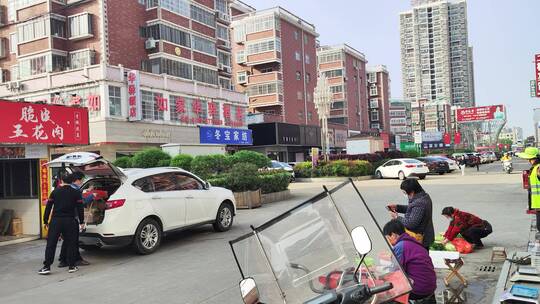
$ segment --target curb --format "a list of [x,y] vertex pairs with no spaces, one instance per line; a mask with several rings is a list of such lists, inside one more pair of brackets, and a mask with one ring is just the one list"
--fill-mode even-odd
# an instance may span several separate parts
[[[349,177],[321,177],[319,178],[297,178],[296,177],[295,182],[300,183],[308,183],[321,182],[325,183],[330,182],[344,182],[349,180]],[[352,177],[350,178],[354,181],[361,181],[370,180],[374,178],[373,176],[361,176],[359,177]]]

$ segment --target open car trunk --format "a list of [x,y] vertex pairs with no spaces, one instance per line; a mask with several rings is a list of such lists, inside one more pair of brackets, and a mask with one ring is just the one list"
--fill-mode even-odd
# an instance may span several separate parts
[[[85,176],[82,187],[83,197],[94,194],[94,200],[85,206],[85,222],[88,224],[101,224],[105,218],[106,203],[110,196],[114,194],[126,179],[122,171],[99,155],[87,152],[76,152],[64,155],[47,163],[48,167],[61,169],[62,174],[69,174],[75,172],[82,172]],[[89,190],[92,186],[93,190]]]
[[[105,217],[106,203],[109,197],[113,195],[122,184],[121,180],[112,178],[95,178],[97,179],[92,179],[85,183],[82,188],[83,192],[83,197],[86,197],[91,194],[94,194],[94,198],[92,202],[86,204],[84,211],[84,220],[87,225],[98,225],[102,223]],[[92,186],[93,190],[87,190]]]

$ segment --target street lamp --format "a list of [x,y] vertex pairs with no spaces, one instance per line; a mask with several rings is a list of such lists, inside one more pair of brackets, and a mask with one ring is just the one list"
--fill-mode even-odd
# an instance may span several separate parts
[[330,114],[330,109],[333,102],[333,95],[330,89],[326,76],[321,74],[318,78],[316,87],[314,93],[314,101],[315,105],[319,118],[321,122],[321,141],[322,149],[325,160],[328,160],[329,148],[328,123],[328,118]]

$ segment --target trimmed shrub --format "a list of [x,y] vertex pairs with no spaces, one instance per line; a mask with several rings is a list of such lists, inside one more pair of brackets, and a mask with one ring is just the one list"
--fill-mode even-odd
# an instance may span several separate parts
[[231,163],[227,156],[221,155],[204,155],[196,156],[191,162],[190,168],[193,173],[204,179],[206,179],[214,175],[220,174],[225,172],[230,169]]
[[123,168],[131,168],[132,166],[132,161],[131,157],[127,156],[123,156],[116,159],[113,163],[116,167]]
[[132,167],[137,168],[150,168],[162,166],[169,166],[170,164],[171,156],[165,152],[157,148],[151,148],[136,153],[133,157],[131,161]]
[[355,177],[372,175],[373,173],[373,168],[372,164],[366,161],[351,161],[349,164],[349,176]]
[[224,175],[220,176],[216,176],[211,178],[207,180],[212,186],[221,187],[225,188],[230,189],[230,188],[228,181],[228,177]]
[[256,165],[249,163],[239,163],[234,165],[227,176],[229,183],[230,188],[228,188],[234,192],[252,191],[259,189],[260,185],[257,178],[259,173]]
[[237,152],[230,157],[232,164],[245,163],[250,163],[255,165],[259,168],[270,167],[271,165],[271,160],[266,156],[260,153],[252,151],[242,150]]
[[186,154],[180,154],[178,155],[177,155],[171,160],[170,165],[174,167],[178,167],[183,169],[187,171],[191,171],[191,164],[193,160],[193,156]]
[[298,178],[309,178],[311,177],[313,172],[312,163],[310,162],[300,162],[302,163],[297,163],[294,167],[295,176]]
[[420,153],[417,151],[407,151],[404,153],[404,157],[409,158],[413,158],[420,157]]
[[263,194],[283,191],[287,189],[290,183],[290,174],[285,172],[276,172],[274,173],[269,173],[259,174],[258,178],[258,182],[261,187],[261,191]]

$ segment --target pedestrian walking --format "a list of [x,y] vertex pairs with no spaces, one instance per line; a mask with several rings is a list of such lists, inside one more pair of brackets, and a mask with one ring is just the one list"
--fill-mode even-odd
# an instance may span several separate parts
[[466,163],[465,156],[461,156],[459,159],[459,164],[461,172],[462,177],[463,176],[465,175]]
[[[402,222],[406,229],[406,232],[413,237],[427,248],[434,242],[434,229],[432,219],[432,202],[430,196],[424,190],[416,179],[409,178],[403,181],[400,187],[404,194],[408,200],[408,205],[401,205],[391,204],[387,206],[393,219],[397,219]],[[398,216],[398,213],[405,214],[402,216]]]
[[[79,231],[77,228],[76,235],[76,240],[74,243],[74,247],[73,251],[75,255],[74,257],[76,266],[86,266],[91,264],[81,256],[79,248]],[[76,190],[81,191],[82,182],[84,178],[84,174],[80,172],[75,172],[68,177],[69,185]],[[58,268],[68,267],[67,260],[67,243],[63,241],[61,248]],[[85,198],[83,198],[83,208],[89,204],[95,199],[92,193]],[[90,187],[89,189],[90,191],[94,188]],[[81,220],[80,224],[84,222]]]
[[434,267],[428,251],[415,239],[406,233],[404,225],[398,220],[394,219],[387,223],[383,229],[383,233],[388,241],[392,246],[397,259],[403,270],[411,280],[412,290],[409,294],[409,300],[414,300],[424,304],[436,304],[435,291],[437,286],[436,281],[436,275]]
[[[83,222],[84,212],[82,202],[82,197],[81,192],[67,184],[54,189],[49,198],[45,210],[43,220],[45,227],[48,231],[47,243],[45,253],[44,265],[37,273],[44,275],[51,273],[50,267],[53,263],[57,244],[61,234],[67,247],[66,260],[69,267],[68,272],[71,273],[79,270],[75,265],[74,253],[72,249],[76,248],[73,244],[76,240],[78,228],[85,229],[84,224],[78,225],[77,217],[82,224]],[[50,223],[48,221],[53,210]],[[69,180],[64,180],[65,183],[69,183]]]
[[442,211],[442,215],[451,221],[450,222],[449,227],[444,235],[444,239],[442,243],[445,244],[454,240],[458,234],[461,234],[466,241],[472,244],[477,248],[483,248],[483,243],[481,239],[486,237],[492,233],[492,227],[490,223],[470,213],[465,212],[453,207],[445,207]]
[[528,199],[529,209],[536,211],[536,222],[537,230],[540,231],[540,174],[539,170],[540,160],[540,152],[538,148],[534,147],[527,147],[524,152],[517,154],[518,158],[527,159],[532,167],[530,169],[529,180]]

